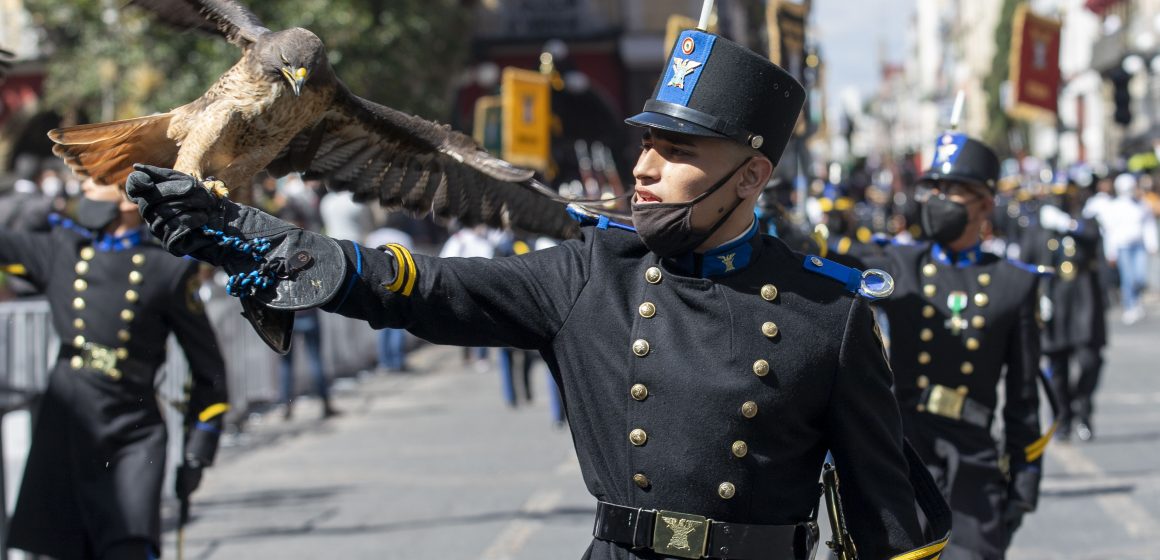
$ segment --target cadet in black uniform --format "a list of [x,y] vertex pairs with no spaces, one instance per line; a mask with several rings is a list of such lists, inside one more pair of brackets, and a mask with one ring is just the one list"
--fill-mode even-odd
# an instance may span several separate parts
[[180,470],[178,494],[188,496],[200,478],[200,467],[212,464],[227,402],[223,360],[197,294],[196,262],[170,256],[140,226],[140,215],[117,186],[98,186],[87,182],[76,220],[56,219],[57,226],[49,233],[0,232],[0,262],[23,264],[27,278],[49,297],[54,328],[62,339],[58,359],[34,417],[33,439],[10,531],[8,545],[59,559],[142,560],[160,555],[160,504],[168,434],[154,392],[155,373],[165,359],[166,340],[171,331],[177,335],[193,370],[188,404],[184,468]]
[[[402,328],[433,342],[468,346],[508,346],[539,351],[560,385],[584,480],[599,503],[593,541],[583,558],[603,560],[681,558],[806,559],[816,543],[819,470],[828,449],[837,461],[849,524],[862,558],[937,558],[945,540],[923,537],[915,507],[916,487],[908,462],[890,374],[866,298],[852,294],[862,283],[858,272],[821,259],[795,254],[777,239],[759,234],[753,208],[792,132],[805,96],[800,83],[764,58],[723,38],[697,31],[682,33],[654,96],[629,123],[643,128],[642,152],[635,168],[634,228],[605,220],[582,230],[582,238],[520,256],[494,259],[430,258],[393,244],[376,250],[298,230],[256,210],[215,198],[186,174],[143,166],[128,179],[128,190],[167,247],[241,272],[255,265],[206,237],[202,225],[253,241],[260,231],[271,244],[267,260],[293,255],[306,264],[269,289],[248,296],[275,310],[314,305],[382,327]],[[935,492],[924,504],[936,518],[945,505]]]
[[[1051,380],[1059,405],[1059,426],[1055,435],[1064,440],[1069,439],[1073,426],[1078,439],[1087,441],[1094,437],[1092,422],[1092,398],[1098,383],[1103,363],[1101,352],[1107,341],[1105,305],[1099,279],[1100,271],[1104,262],[1099,224],[1095,220],[1082,218],[1082,206],[1077,189],[1073,184],[1040,207],[1038,215],[1038,227],[1030,229],[1022,248],[1022,258],[1029,263],[1051,267],[1056,273],[1047,279],[1043,290],[1046,300],[1042,314],[1045,327],[1043,333],[1043,352],[1050,360],[1052,375]],[[1071,358],[1078,368],[1078,377],[1071,375]]]
[[[1037,273],[980,250],[980,233],[993,208],[999,163],[995,154],[983,144],[960,133],[948,132],[939,137],[932,166],[920,179],[921,223],[929,241],[913,245],[886,245],[881,257],[864,259],[867,264],[886,269],[896,280],[894,295],[880,303],[891,325],[890,356],[906,434],[941,485],[953,511],[953,535],[942,559],[1001,559],[1023,514],[1036,508],[1042,453],[1049,438],[1040,435],[1038,391],[1040,344],[1037,320]],[[990,435],[998,384],[1004,383],[1006,403],[1001,412],[1005,426],[1002,447]]]

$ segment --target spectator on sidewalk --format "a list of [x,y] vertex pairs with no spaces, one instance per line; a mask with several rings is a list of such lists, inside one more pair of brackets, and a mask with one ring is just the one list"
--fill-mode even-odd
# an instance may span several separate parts
[[1115,198],[1108,202],[1099,204],[1094,211],[1103,231],[1105,242],[1105,252],[1118,271],[1120,279],[1120,287],[1122,319],[1125,324],[1132,325],[1144,317],[1144,310],[1139,301],[1140,294],[1145,287],[1149,255],[1155,255],[1160,249],[1160,238],[1157,233],[1156,219],[1139,195],[1137,178],[1131,174],[1125,173],[1118,176],[1114,182]]
[[[439,258],[455,257],[462,258],[494,258],[496,250],[496,245],[489,237],[487,228],[483,225],[472,227],[460,227],[454,231],[442,247]],[[464,347],[464,358],[465,364],[473,363],[477,371],[484,372],[489,368],[487,361],[488,357],[488,349],[484,347]]]
[[[407,370],[406,361],[406,331],[402,329],[384,328],[378,332],[378,372],[402,372]],[[393,244],[397,244],[406,247],[414,247],[413,237],[401,229],[393,227],[388,221],[388,224],[371,232],[365,239],[366,246],[377,248]]]

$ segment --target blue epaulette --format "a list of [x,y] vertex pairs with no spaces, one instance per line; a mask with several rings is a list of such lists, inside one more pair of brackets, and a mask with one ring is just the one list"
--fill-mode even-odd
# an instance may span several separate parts
[[1052,267],[1044,265],[1035,265],[1013,259],[1007,259],[1007,262],[1020,269],[1041,277],[1049,277],[1055,275],[1055,269]]
[[888,273],[877,269],[870,269],[862,271],[813,255],[807,255],[803,263],[803,268],[811,272],[825,276],[843,284],[846,290],[872,300],[882,299],[890,296],[894,289],[894,280]]
[[607,229],[612,228],[635,232],[635,228],[631,226],[615,222],[606,216],[598,214],[576,204],[567,204],[567,211],[570,216],[582,226],[594,226],[599,229]]

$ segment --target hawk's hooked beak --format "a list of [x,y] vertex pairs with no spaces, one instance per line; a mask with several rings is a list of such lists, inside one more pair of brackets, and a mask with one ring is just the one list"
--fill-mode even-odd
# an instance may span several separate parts
[[290,84],[293,92],[295,96],[299,96],[301,92],[301,89],[308,76],[308,73],[306,69],[302,67],[292,69],[289,67],[284,67],[280,70]]

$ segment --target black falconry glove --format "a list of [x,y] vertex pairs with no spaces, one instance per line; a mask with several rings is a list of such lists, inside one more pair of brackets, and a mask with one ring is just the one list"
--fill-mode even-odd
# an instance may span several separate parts
[[169,252],[178,256],[188,255],[204,262],[223,267],[231,276],[227,291],[241,299],[245,315],[265,342],[280,354],[288,351],[294,311],[321,306],[337,295],[345,277],[346,265],[341,248],[335,240],[300,228],[253,208],[235,203],[208,190],[195,177],[173,170],[138,164],[126,183],[126,194],[138,205],[143,219]]

